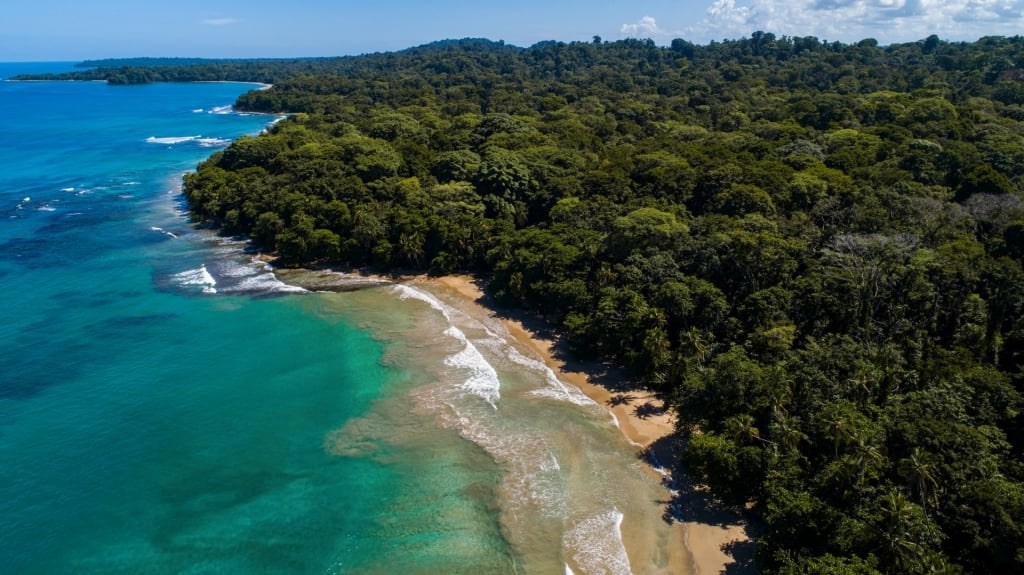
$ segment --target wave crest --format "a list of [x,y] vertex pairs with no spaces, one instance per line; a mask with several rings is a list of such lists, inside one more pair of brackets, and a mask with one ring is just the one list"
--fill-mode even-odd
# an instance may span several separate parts
[[621,525],[624,516],[617,508],[610,511],[589,517],[579,522],[566,533],[564,540],[567,548],[572,550],[572,558],[575,564],[587,573],[614,575],[631,575],[631,568],[622,538]]
[[183,287],[200,287],[203,293],[212,294],[217,293],[216,286],[217,282],[209,272],[204,264],[199,268],[178,273],[172,275],[171,280],[177,285]]

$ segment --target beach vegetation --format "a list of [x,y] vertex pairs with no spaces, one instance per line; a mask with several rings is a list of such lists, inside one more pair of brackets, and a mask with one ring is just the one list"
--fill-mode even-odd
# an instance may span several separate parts
[[977,42],[925,41],[884,46],[871,39],[851,44],[758,33],[749,38],[698,45],[679,39],[662,48],[647,40],[546,42],[525,49],[481,40],[446,41],[394,53],[307,61],[223,62],[80,71],[115,82],[221,79],[273,82],[274,88],[247,93],[235,105],[242,110],[293,114],[260,136],[240,140],[187,175],[184,190],[193,216],[277,253],[280,265],[329,265],[480,274],[496,301],[540,315],[561,334],[572,353],[621,365],[667,398],[679,417],[678,434],[690,444],[679,470],[708,485],[723,504],[746,510],[763,525],[757,560],[764,573],[1015,574],[1024,572],[1024,113],[1024,38],[990,37]]

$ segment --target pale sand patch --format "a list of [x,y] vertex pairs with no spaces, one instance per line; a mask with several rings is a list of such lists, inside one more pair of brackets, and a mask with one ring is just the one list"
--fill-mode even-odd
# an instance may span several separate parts
[[[510,334],[522,345],[532,350],[565,382],[575,385],[594,401],[608,409],[615,417],[624,436],[642,450],[649,449],[656,460],[666,465],[676,456],[675,447],[667,437],[674,431],[674,416],[664,410],[663,402],[652,392],[644,390],[613,391],[591,380],[588,370],[570,370],[562,360],[555,356],[554,340],[528,328],[521,320],[508,317],[500,317]],[[746,527],[739,517],[715,512],[708,522],[689,521],[677,522],[673,529],[678,536],[681,547],[688,549],[690,557],[681,554],[668,560],[669,573],[693,573],[703,575],[723,573],[736,560],[725,552],[726,545],[749,542]],[[484,294],[473,278],[468,276],[449,276],[434,278],[419,277],[402,279],[429,288],[444,288],[459,295],[478,308],[479,313],[496,316],[495,310],[487,306]],[[624,529],[623,538],[630,556],[647,557],[653,542],[646,540],[643,533],[632,533]],[[699,490],[689,489],[691,496],[701,497]],[[665,473],[651,467],[649,473]]]

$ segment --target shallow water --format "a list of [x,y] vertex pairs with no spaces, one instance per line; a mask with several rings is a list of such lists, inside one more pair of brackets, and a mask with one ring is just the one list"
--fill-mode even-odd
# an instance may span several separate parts
[[[238,242],[216,237],[189,225],[180,198],[180,175],[234,137],[259,131],[273,118],[234,114],[224,107],[251,86],[207,84],[112,87],[97,83],[0,83],[0,106],[11,114],[0,134],[6,170],[0,174],[0,285],[7,301],[0,313],[0,537],[0,564],[11,573],[564,573],[658,573],[667,562],[665,550],[680,545],[660,516],[664,491],[647,472],[606,411],[558,379],[510,338],[502,326],[453,294],[390,286],[347,293],[312,293],[284,284]],[[0,64],[0,78],[25,68]]]

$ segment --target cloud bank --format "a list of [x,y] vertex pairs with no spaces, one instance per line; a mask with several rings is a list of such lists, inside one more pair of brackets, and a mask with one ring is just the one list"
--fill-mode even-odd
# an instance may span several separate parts
[[933,34],[949,40],[973,40],[986,35],[1018,35],[1024,30],[1024,0],[714,0],[706,7],[702,21],[675,29],[661,27],[653,16],[645,16],[635,23],[623,24],[620,30],[623,36],[649,38],[664,42],[677,36],[701,43],[709,41],[746,37],[758,30],[793,36],[816,36],[824,40],[851,42],[871,37],[885,43],[916,41]]

